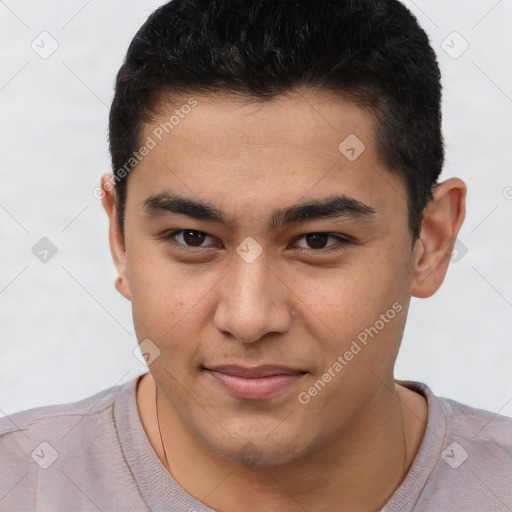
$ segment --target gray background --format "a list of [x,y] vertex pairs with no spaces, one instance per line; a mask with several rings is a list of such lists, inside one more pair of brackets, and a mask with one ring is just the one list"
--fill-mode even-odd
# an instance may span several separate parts
[[[136,345],[129,302],[114,290],[115,271],[108,248],[107,217],[93,193],[102,173],[110,171],[107,143],[107,118],[115,76],[131,38],[144,20],[161,1],[26,1],[0,0],[1,185],[0,190],[0,410],[5,414],[37,406],[77,400],[135,377],[146,369],[132,353]],[[396,372],[398,378],[425,381],[437,394],[512,416],[512,343],[512,246],[510,238],[512,219],[512,142],[511,0],[414,1],[406,2],[430,37],[440,61],[444,87],[443,111],[447,158],[442,179],[458,176],[468,184],[467,217],[461,232],[458,256],[450,267],[443,287],[432,299],[413,299]],[[48,237],[59,251],[42,263],[31,250],[42,237]],[[58,43],[56,51],[48,57],[47,53]]]

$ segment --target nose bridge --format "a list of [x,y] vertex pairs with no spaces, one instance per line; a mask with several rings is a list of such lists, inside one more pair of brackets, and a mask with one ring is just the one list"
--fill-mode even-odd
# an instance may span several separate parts
[[262,255],[249,262],[235,254],[231,270],[223,281],[220,302],[215,319],[217,329],[236,338],[245,343],[255,342],[269,332],[284,332],[288,327],[289,313],[285,304],[286,300],[273,272],[268,266],[267,258]]
[[228,293],[233,299],[232,307],[245,308],[252,308],[271,307],[271,303],[277,298],[272,296],[273,281],[273,277],[272,273],[268,267],[266,256],[260,255],[253,260],[245,260],[243,257],[235,256],[232,270],[229,274]]

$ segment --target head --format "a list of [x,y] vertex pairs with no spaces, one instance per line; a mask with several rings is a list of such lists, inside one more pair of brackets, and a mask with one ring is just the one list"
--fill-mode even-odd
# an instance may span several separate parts
[[[363,415],[391,380],[411,296],[429,297],[442,283],[456,236],[464,217],[464,185],[459,179],[437,184],[443,163],[440,72],[428,39],[409,11],[399,1],[174,0],[153,12],[134,38],[118,75],[110,116],[110,144],[114,175],[103,179],[103,203],[110,218],[110,244],[118,272],[117,289],[131,301],[138,342],[149,340],[159,354],[149,365],[153,377],[177,415],[209,447],[233,461],[245,459],[244,446],[256,447],[260,464],[283,464],[314,450]],[[300,372],[300,376],[277,395],[263,399],[237,398],[216,382],[209,370],[220,365],[279,365]]]

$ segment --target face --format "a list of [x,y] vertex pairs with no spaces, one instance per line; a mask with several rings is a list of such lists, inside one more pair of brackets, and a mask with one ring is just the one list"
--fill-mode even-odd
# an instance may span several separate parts
[[149,367],[155,381],[179,420],[218,454],[240,463],[254,453],[258,464],[269,465],[288,462],[314,451],[359,418],[377,396],[384,382],[392,382],[393,367],[402,335],[413,282],[414,267],[404,184],[381,163],[375,148],[373,115],[338,97],[307,93],[255,104],[220,95],[186,97],[162,106],[158,119],[145,126],[142,141],[149,149],[129,177],[125,221],[126,257],[120,289],[131,301],[136,335],[156,357]]

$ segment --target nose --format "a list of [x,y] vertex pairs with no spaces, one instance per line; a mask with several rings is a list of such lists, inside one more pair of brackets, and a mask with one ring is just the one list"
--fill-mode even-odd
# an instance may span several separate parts
[[216,328],[225,335],[247,344],[256,342],[269,333],[285,333],[290,327],[293,315],[290,303],[290,290],[269,266],[265,257],[262,255],[254,261],[249,263],[235,255],[232,268],[221,282],[220,301],[216,309],[214,320]]

